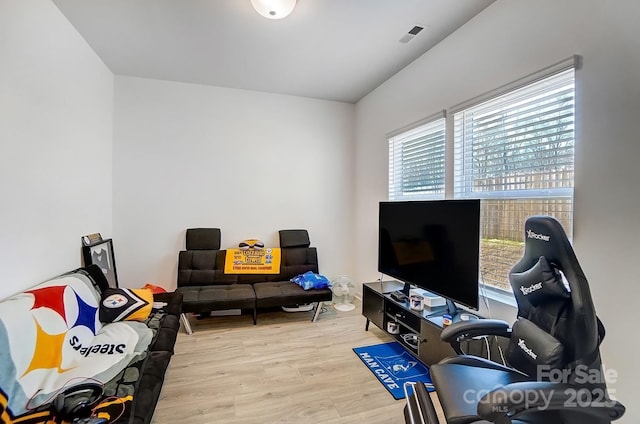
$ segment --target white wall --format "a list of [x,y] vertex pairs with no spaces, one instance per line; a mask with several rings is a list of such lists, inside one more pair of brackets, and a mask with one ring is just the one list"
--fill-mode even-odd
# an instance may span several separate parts
[[0,0],[0,282],[0,299],[61,273],[81,266],[81,236],[93,232],[111,233],[112,218],[111,213],[111,155],[113,100],[113,78],[112,74],[50,1]]
[[116,77],[114,144],[114,242],[119,279],[123,286],[137,286],[149,282],[171,289],[175,288],[178,251],[184,249],[185,229],[193,227],[220,227],[222,234],[222,248],[233,247],[246,238],[257,238],[272,246],[278,246],[278,229],[308,228],[312,244],[318,248],[320,272],[330,277],[351,272],[349,229],[348,223],[352,213],[352,158],[354,105],[240,90],[128,77]]
[[640,198],[636,184],[640,179],[640,144],[637,140],[640,132],[640,28],[637,23],[640,12],[640,2],[633,0],[611,2],[576,0],[555,1],[499,0],[475,18],[362,100],[356,107],[356,196],[355,213],[359,218],[354,239],[359,240],[362,248],[357,251],[356,261],[359,265],[356,275],[361,281],[379,278],[376,272],[377,202],[387,198],[387,152],[386,133],[553,64],[574,54],[583,56],[583,68],[577,72],[576,131],[575,249],[591,285],[596,307],[609,332],[601,350],[606,367],[615,368],[620,375],[618,382],[610,386],[629,409],[623,422],[639,422],[640,412],[632,402],[637,393],[637,380],[640,376],[636,337],[626,330],[634,325],[628,320],[638,307],[640,295],[636,266],[640,254],[638,217],[640,210]]

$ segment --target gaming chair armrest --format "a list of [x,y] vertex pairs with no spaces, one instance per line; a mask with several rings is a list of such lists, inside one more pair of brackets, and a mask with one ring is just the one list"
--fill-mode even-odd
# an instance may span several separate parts
[[584,385],[532,381],[528,382],[513,383],[494,390],[483,396],[478,403],[477,412],[480,417],[497,424],[510,424],[512,419],[541,412],[553,410],[561,410],[577,414],[585,414],[593,418],[601,419],[604,424],[621,417],[625,411],[625,407],[617,401],[609,399],[603,389]]
[[445,328],[441,334],[441,339],[445,342],[449,343],[455,351],[459,354],[463,353],[460,347],[460,340],[469,339],[480,336],[497,336],[509,338],[511,335],[511,329],[508,323],[505,321],[493,319],[477,319],[479,320],[461,321],[457,322]]

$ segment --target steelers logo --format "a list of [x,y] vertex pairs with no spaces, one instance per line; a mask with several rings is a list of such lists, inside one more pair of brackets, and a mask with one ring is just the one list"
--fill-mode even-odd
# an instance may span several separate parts
[[248,239],[239,243],[239,248],[243,250],[254,249],[259,250],[263,248],[264,248],[264,244],[262,241],[255,239]]
[[113,294],[104,299],[102,303],[105,307],[113,309],[118,308],[124,306],[128,302],[127,298],[119,294]]

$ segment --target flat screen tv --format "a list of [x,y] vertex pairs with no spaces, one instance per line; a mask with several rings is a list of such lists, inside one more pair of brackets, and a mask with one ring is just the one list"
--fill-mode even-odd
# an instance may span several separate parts
[[413,285],[441,296],[450,301],[458,303],[477,310],[479,306],[478,293],[480,230],[480,200],[439,200],[428,201],[379,202],[379,226],[378,271],[405,283],[405,292]]

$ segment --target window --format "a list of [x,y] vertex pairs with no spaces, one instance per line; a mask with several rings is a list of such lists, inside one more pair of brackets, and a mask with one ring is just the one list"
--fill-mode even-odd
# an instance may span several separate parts
[[572,229],[574,166],[574,70],[570,69],[454,113],[454,198],[482,198],[481,221],[481,272],[485,283],[498,289],[511,290],[507,280],[507,272],[521,256],[524,243],[523,229],[526,217],[537,214],[551,215],[559,219],[570,236]]
[[389,138],[389,200],[430,199],[443,199],[445,192],[445,118],[439,118],[418,126]]
[[[443,113],[412,127],[389,136],[389,200],[460,199],[481,198],[481,275],[484,283],[497,290],[511,291],[508,281],[508,271],[521,257],[524,244],[524,221],[531,215],[541,214],[554,216],[560,221],[568,235],[572,237],[574,170],[574,79],[578,58],[574,57],[510,85],[452,108],[446,119]],[[446,128],[454,129],[448,135]]]

